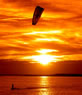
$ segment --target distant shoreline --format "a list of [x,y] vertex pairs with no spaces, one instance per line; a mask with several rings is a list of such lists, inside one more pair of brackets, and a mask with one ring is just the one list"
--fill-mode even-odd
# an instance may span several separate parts
[[82,74],[59,74],[47,75],[35,75],[27,74],[29,75],[25,74],[0,74],[0,76],[55,76],[53,77],[58,76],[62,76],[69,77],[67,76],[73,77],[71,76],[76,77],[82,77]]

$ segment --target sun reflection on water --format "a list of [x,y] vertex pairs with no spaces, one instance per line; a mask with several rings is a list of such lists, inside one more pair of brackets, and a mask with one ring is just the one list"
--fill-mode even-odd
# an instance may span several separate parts
[[49,84],[48,77],[49,76],[42,76],[40,77],[41,81],[40,79],[40,84],[42,88],[40,89],[40,93],[38,94],[43,95],[49,95],[49,93],[48,84],[49,86],[48,82]]
[[41,79],[40,84],[41,86],[46,88],[47,86],[48,88],[48,77],[46,76],[42,76],[40,77]]

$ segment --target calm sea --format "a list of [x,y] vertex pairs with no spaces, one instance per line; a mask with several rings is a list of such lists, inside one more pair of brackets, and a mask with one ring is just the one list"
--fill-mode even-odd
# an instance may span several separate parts
[[[50,77],[44,76],[38,77],[40,76],[36,77],[31,76],[33,77],[28,76],[30,77],[26,76],[0,76],[0,95],[82,95],[82,77]],[[14,84],[14,87],[17,89],[11,90],[11,88],[12,84]]]

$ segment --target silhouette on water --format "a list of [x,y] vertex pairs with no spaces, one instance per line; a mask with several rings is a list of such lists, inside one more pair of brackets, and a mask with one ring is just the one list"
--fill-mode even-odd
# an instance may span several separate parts
[[14,88],[14,84],[12,84],[12,86],[11,90],[12,90],[16,89]]
[[12,86],[11,90],[19,90],[32,89],[43,89],[47,88],[47,89],[51,88],[55,88],[54,86],[50,87],[52,86],[48,87],[43,87],[45,86],[41,87],[32,87],[20,88],[15,88],[13,83]]
[[12,84],[11,90],[18,90],[29,89],[38,89],[47,88],[51,88],[49,87],[32,87],[20,88],[16,88],[15,89],[14,84]]

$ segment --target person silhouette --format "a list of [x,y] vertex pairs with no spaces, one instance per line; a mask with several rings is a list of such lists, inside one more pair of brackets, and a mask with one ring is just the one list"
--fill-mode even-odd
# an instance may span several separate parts
[[14,84],[12,84],[12,89],[11,87],[12,91],[14,88]]

